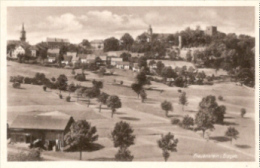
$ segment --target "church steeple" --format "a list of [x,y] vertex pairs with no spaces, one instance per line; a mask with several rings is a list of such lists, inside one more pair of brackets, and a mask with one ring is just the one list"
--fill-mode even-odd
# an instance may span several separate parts
[[22,28],[20,40],[24,42],[26,41],[26,32],[24,28],[24,22],[22,25]]

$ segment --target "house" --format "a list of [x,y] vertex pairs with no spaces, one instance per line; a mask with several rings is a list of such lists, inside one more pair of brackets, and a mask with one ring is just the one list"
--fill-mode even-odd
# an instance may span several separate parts
[[36,46],[30,46],[30,48],[29,49],[31,54],[29,54],[33,57],[37,57],[38,49]]
[[86,63],[94,63],[96,58],[96,55],[92,54],[87,54]]
[[124,50],[120,51],[112,51],[106,52],[106,55],[112,57],[120,57],[121,54],[125,52],[126,53],[130,53],[128,51]]
[[130,63],[128,62],[118,62],[116,66],[117,68],[121,69],[125,69],[129,70],[130,68]]
[[9,48],[9,52],[7,56],[10,58],[15,59],[17,59],[19,54],[30,54],[30,49],[29,51],[30,46],[27,42],[23,42],[19,41],[21,42],[13,41],[8,41],[8,45],[11,45],[12,46],[10,50]]
[[63,58],[64,58],[61,62],[62,64],[69,65],[71,63],[72,57],[73,56],[64,55]]
[[79,62],[79,58],[77,54],[77,52],[67,52],[66,55],[72,57],[71,62],[73,64],[74,66],[74,64]]
[[23,45],[17,45],[14,50],[11,51],[9,56],[14,59],[17,59],[19,54],[25,54],[25,49],[21,46]]
[[60,53],[60,49],[56,48],[51,48],[47,50],[47,59],[49,63],[53,63],[56,62],[58,57],[59,57]]
[[135,57],[139,58],[140,57],[144,56],[144,53],[130,53],[132,58]]
[[47,41],[46,39],[49,48],[59,48],[64,45],[68,45],[69,44],[69,40],[68,39],[56,38],[47,38]]
[[111,58],[111,64],[112,66],[116,66],[119,62],[123,62],[123,58]]
[[55,112],[51,112],[36,114],[21,114],[17,116],[9,126],[9,130],[11,141],[15,143],[20,143],[31,144],[38,141],[42,141],[47,150],[51,150],[54,148],[62,151],[64,147],[64,137],[69,130],[70,130],[70,126],[75,122],[72,116],[62,113],[58,111],[53,111]]
[[135,72],[140,72],[140,69],[138,63],[134,63],[133,66],[132,70]]
[[104,41],[102,40],[92,40],[91,42],[90,40],[91,47],[95,50],[103,50],[104,46]]
[[87,54],[78,54],[78,56],[81,64],[82,63],[87,63]]
[[105,55],[103,55],[99,56],[100,60],[101,58],[102,64],[106,65],[108,61],[107,56]]

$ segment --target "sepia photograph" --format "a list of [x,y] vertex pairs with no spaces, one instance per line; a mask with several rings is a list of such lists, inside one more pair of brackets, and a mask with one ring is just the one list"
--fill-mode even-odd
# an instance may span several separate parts
[[[1,43],[4,43],[5,50],[1,58],[5,64],[6,79],[0,79],[6,86],[6,102],[5,119],[0,118],[6,127],[5,141],[1,135],[1,147],[5,146],[7,162],[53,162],[60,163],[64,161],[107,162],[254,162],[258,160],[258,109],[258,68],[255,62],[259,62],[258,47],[258,4],[240,5],[235,4],[226,6],[222,2],[218,5],[181,5],[132,5],[130,1],[127,5],[115,6],[111,3],[86,6],[38,5],[33,6],[5,5],[5,38],[1,38]],[[1,105],[5,104],[2,100]]]

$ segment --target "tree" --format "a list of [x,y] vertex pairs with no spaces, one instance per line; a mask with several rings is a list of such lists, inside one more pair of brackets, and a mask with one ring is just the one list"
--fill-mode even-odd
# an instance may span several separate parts
[[163,152],[163,154],[162,152],[165,162],[167,161],[170,155],[169,151],[170,152],[177,152],[177,149],[178,139],[174,139],[174,135],[172,135],[169,131],[169,133],[164,136],[165,135],[162,135],[160,140],[157,141],[159,148],[161,148]]
[[137,83],[141,85],[142,86],[146,84],[147,84],[148,80],[144,71],[139,72],[136,76],[136,79]]
[[104,52],[112,51],[116,51],[119,50],[119,40],[113,37],[109,38],[104,40]]
[[170,67],[164,67],[161,72],[161,76],[165,78],[165,79],[168,78],[176,78],[177,76],[176,72],[171,68],[173,67],[168,66]]
[[183,128],[187,129],[191,128],[189,127],[194,125],[194,119],[191,117],[187,115],[183,118],[181,125]]
[[228,127],[227,131],[225,132],[225,136],[230,137],[230,141],[232,145],[232,139],[237,139],[238,137],[239,132],[233,127]]
[[126,148],[119,148],[119,150],[115,156],[115,160],[118,161],[132,161],[134,157],[135,156],[131,155],[131,152]]
[[134,130],[132,128],[129,123],[122,121],[121,121],[117,123],[116,124],[114,128],[114,129],[111,134],[113,139],[114,147],[127,148],[132,145],[134,145],[135,135],[133,135]]
[[123,48],[124,49],[129,51],[131,47],[134,42],[134,40],[132,36],[128,33],[126,33],[121,37],[120,41],[121,40]]
[[106,72],[106,68],[105,67],[101,67],[99,70],[99,76],[102,77],[104,76]]
[[168,118],[168,111],[173,111],[173,108],[172,103],[165,100],[165,101],[161,103],[161,107],[165,112],[165,114]]
[[96,87],[91,87],[93,88],[88,88],[84,91],[84,95],[89,98],[88,103],[88,108],[90,104],[90,99],[98,97],[100,94],[100,89]]
[[246,109],[245,108],[241,108],[241,117],[243,118],[246,113]]
[[197,126],[196,130],[202,130],[203,132],[203,136],[204,138],[205,131],[209,129],[209,130],[213,130],[214,128],[213,122],[213,118],[212,115],[208,114],[210,113],[207,113],[200,111],[196,114],[195,119],[195,123]]
[[184,111],[184,106],[188,104],[186,93],[187,92],[182,92],[179,97],[179,102],[182,106],[182,111]]
[[90,42],[86,39],[84,39],[80,44],[86,48],[90,48],[91,46]]
[[113,95],[109,96],[109,97],[107,101],[107,106],[111,108],[111,109],[112,110],[111,117],[113,117],[113,115],[116,111],[117,108],[121,108],[122,104],[121,101],[118,96],[114,95]]
[[143,103],[146,98],[147,100],[147,95],[144,89],[142,89],[140,93],[141,98],[142,102]]
[[123,62],[124,61],[128,62],[130,60],[131,56],[131,54],[126,52],[123,52],[120,56],[120,58],[123,58]]
[[131,86],[132,90],[136,93],[137,93],[139,99],[139,97],[140,93],[142,89],[142,85],[135,83],[134,82]]
[[103,92],[99,95],[98,99],[99,103],[100,101],[99,112],[101,112],[101,108],[102,104],[106,104],[107,100],[109,96],[107,93]]
[[61,94],[61,90],[66,90],[67,86],[67,82],[68,80],[66,76],[67,75],[61,74],[57,79],[56,83],[60,91],[60,95]]
[[139,68],[143,68],[142,67],[146,68],[147,66],[147,58],[143,56],[142,56],[138,58],[138,64]]
[[192,57],[190,49],[186,54],[186,59],[189,63],[190,62],[192,61]]
[[224,120],[224,116],[226,109],[226,107],[224,106],[218,106],[217,102],[216,101],[216,97],[211,95],[204,97],[202,100],[199,104],[200,111],[207,113],[209,113],[212,117],[214,123],[218,123],[222,124]]
[[165,66],[161,61],[158,61],[156,64],[157,68],[157,72],[160,76],[163,69]]
[[71,83],[68,87],[69,95],[69,97],[72,91],[73,93],[76,89],[76,87],[74,83]]
[[93,87],[100,89],[103,88],[103,82],[102,81],[98,81],[94,80],[92,81]]
[[96,127],[92,127],[90,123],[85,120],[80,120],[76,122],[75,122],[71,125],[70,130],[65,136],[65,142],[69,147],[69,149],[76,149],[80,151],[80,160],[82,160],[82,150],[83,150],[91,146],[93,142],[97,141],[98,139],[98,137]]
[[119,147],[119,150],[115,157],[117,161],[129,161],[133,160],[133,157],[130,152],[127,148],[132,145],[134,145],[135,135],[133,135],[134,130],[131,127],[127,122],[121,121],[117,123],[116,124],[111,134],[113,139],[114,147]]

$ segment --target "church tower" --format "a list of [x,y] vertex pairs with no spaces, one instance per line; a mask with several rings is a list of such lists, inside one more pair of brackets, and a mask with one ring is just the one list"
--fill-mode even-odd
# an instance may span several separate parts
[[26,40],[26,31],[24,29],[24,24],[22,24],[22,29],[21,34],[20,41],[25,42]]
[[149,25],[149,27],[147,31],[148,35],[148,41],[151,42],[152,40],[153,31],[151,25]]

